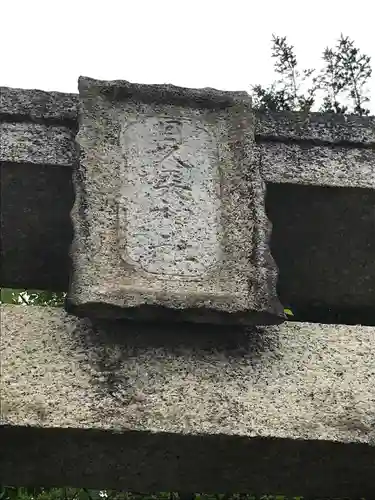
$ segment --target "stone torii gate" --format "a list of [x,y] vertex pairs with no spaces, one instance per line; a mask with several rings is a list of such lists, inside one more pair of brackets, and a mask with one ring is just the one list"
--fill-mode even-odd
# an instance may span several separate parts
[[[375,496],[375,119],[317,114],[254,112],[247,93],[99,81],[81,77],[78,95],[4,88],[0,90],[1,230],[1,286],[67,291],[65,308],[1,305],[1,373],[0,482],[5,484],[115,488],[137,491],[243,491],[324,496]],[[296,321],[287,321],[283,307],[292,307]]]

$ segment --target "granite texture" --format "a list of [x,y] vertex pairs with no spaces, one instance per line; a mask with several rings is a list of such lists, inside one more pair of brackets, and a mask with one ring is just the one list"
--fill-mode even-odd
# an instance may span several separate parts
[[314,146],[296,143],[266,142],[258,145],[261,167],[261,173],[266,182],[295,184],[316,186],[339,187],[368,188],[375,189],[375,149],[369,149],[350,147],[340,147]]
[[254,133],[250,99],[246,93],[231,93],[208,89],[186,89],[170,85],[158,86],[132,84],[128,82],[104,82],[82,77],[79,82],[81,101],[79,132],[76,139],[80,149],[80,162],[73,174],[76,196],[72,214],[75,237],[71,251],[73,269],[67,304],[68,310],[76,314],[97,317],[121,317],[180,320],[221,323],[261,324],[280,323],[284,318],[283,309],[276,296],[277,269],[268,249],[270,225],[266,217],[264,205],[265,185],[259,174],[259,163],[253,155]]
[[49,121],[69,124],[74,128],[76,128],[78,109],[78,96],[75,94],[56,92],[50,92],[39,90],[21,89],[4,87],[0,87],[0,120],[14,121],[21,120],[26,122],[39,121]]
[[375,148],[375,117],[361,117],[354,115],[345,115],[325,113],[281,112],[257,112],[258,123],[256,130],[256,136],[260,141],[265,140],[269,141],[276,140],[284,142],[292,141],[316,143],[316,144],[357,145],[363,148]]
[[4,122],[0,124],[0,161],[4,162],[20,164],[25,163],[41,165],[59,165],[71,168],[77,160],[77,153],[75,143],[75,134],[73,130],[64,126],[52,126],[47,124],[18,122],[12,123]]
[[2,363],[0,436],[4,454],[0,466],[2,483],[11,484],[17,479],[17,484],[54,484],[100,488],[118,487],[138,491],[278,491],[287,494],[359,496],[375,492],[373,478],[375,470],[375,327],[286,323],[279,326],[257,327],[190,325],[148,325],[126,321],[98,322],[72,317],[59,308],[14,306],[1,306],[1,355]]
[[[350,144],[373,148],[375,144],[375,117],[360,117],[353,115],[346,116],[323,113],[309,113],[289,112],[275,113],[254,111],[257,119],[255,134],[258,140],[303,141],[319,143]],[[75,94],[35,90],[0,87],[0,119],[10,121],[21,119],[26,122],[39,120],[52,122],[69,123],[75,129],[77,125],[79,96]]]

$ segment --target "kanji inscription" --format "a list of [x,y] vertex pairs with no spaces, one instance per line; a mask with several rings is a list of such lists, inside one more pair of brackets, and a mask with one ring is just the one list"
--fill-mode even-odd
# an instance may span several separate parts
[[149,273],[199,277],[219,260],[220,207],[220,185],[217,146],[214,136],[199,123],[193,120],[164,117],[147,117],[142,120],[124,126],[121,137],[121,144],[125,159],[121,175],[122,185],[119,212],[120,237],[126,238],[122,258],[129,263],[136,263]]

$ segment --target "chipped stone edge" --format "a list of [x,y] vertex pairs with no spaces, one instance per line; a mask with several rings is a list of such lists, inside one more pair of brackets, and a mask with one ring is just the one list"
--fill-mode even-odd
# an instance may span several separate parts
[[[257,276],[253,276],[253,281],[256,285],[253,290],[256,307],[265,302],[265,298],[260,292],[263,290],[269,290],[269,300],[276,305],[276,309],[275,314],[282,315],[286,318],[283,307],[279,299],[277,291],[277,286],[279,275],[279,268],[271,252],[272,222],[267,215],[266,206],[266,195],[267,193],[266,182],[262,177],[260,169],[260,152],[258,147],[254,143],[254,148],[252,152],[253,158],[254,177],[251,182],[254,194],[256,192],[256,203],[253,204],[253,215],[256,231],[254,232],[253,239],[257,239],[258,243],[253,245],[254,250],[253,252],[254,268],[257,272]],[[263,283],[268,280],[267,284]]]
[[170,103],[183,103],[189,105],[193,104],[218,106],[225,107],[229,105],[243,104],[251,106],[251,97],[246,91],[223,91],[208,87],[199,89],[176,86],[171,84],[143,84],[133,83],[126,80],[115,80],[109,81],[103,80],[99,80],[84,76],[80,76],[78,82],[79,94],[88,98],[92,95],[96,96],[101,95],[105,97],[114,99],[129,98],[133,96],[137,98],[145,98],[155,101]]

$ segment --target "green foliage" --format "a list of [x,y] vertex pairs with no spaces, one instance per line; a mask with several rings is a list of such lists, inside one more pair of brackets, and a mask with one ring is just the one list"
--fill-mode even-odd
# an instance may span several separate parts
[[275,60],[274,65],[275,72],[279,75],[279,79],[274,82],[270,87],[264,88],[260,85],[253,86],[253,94],[254,106],[260,110],[283,111],[290,111],[294,110],[303,111],[310,111],[315,101],[316,84],[306,87],[315,70],[310,69],[299,70],[298,65],[293,46],[288,44],[285,37],[280,37],[272,34],[272,58]]
[[99,500],[105,497],[103,493],[98,490],[94,490],[70,488],[44,488],[42,487],[36,488],[4,487],[0,496],[0,500]]
[[293,317],[294,315],[294,314],[290,308],[284,308],[284,313],[288,316],[289,316]]
[[0,301],[1,304],[22,304],[27,305],[50,306],[54,306],[58,307],[63,305],[66,294],[65,292],[57,292],[41,290],[31,290],[17,289],[1,288]]
[[130,493],[121,491],[111,490],[102,491],[98,490],[66,488],[19,488],[3,487],[0,491],[0,500],[99,500],[103,499],[116,500],[303,500],[303,497],[298,496],[292,497],[287,497],[283,495],[270,495],[256,496],[249,494],[205,494],[201,493],[181,494],[174,492],[163,492],[154,494]]
[[[260,110],[283,111],[296,111],[309,112],[316,108],[321,112],[344,113],[354,113],[362,116],[370,114],[365,105],[370,100],[366,92],[366,87],[372,74],[371,64],[371,58],[360,51],[349,38],[341,35],[335,48],[326,48],[322,54],[323,66],[319,72],[315,69],[299,69],[293,45],[288,44],[286,38],[272,35],[272,57],[274,61],[274,69],[279,78],[271,85],[265,88],[260,85],[253,86],[252,91],[254,106]],[[321,103],[320,108],[317,102]]]
[[0,292],[0,303],[3,304],[14,304],[19,303],[18,301],[18,297],[21,291],[21,290],[10,289],[2,288]]
[[360,53],[359,49],[354,46],[354,42],[347,37],[341,36],[335,49],[326,48],[323,54],[323,59],[325,63],[325,71],[321,74],[320,81],[320,87],[325,90],[325,94],[321,110],[326,112],[345,113],[349,110],[348,106],[340,104],[341,97],[347,98],[352,105],[351,111],[356,114],[361,115],[369,115],[369,110],[364,107],[364,104],[369,102],[369,98],[366,94],[365,90],[365,86],[370,78],[372,73],[370,57]]

